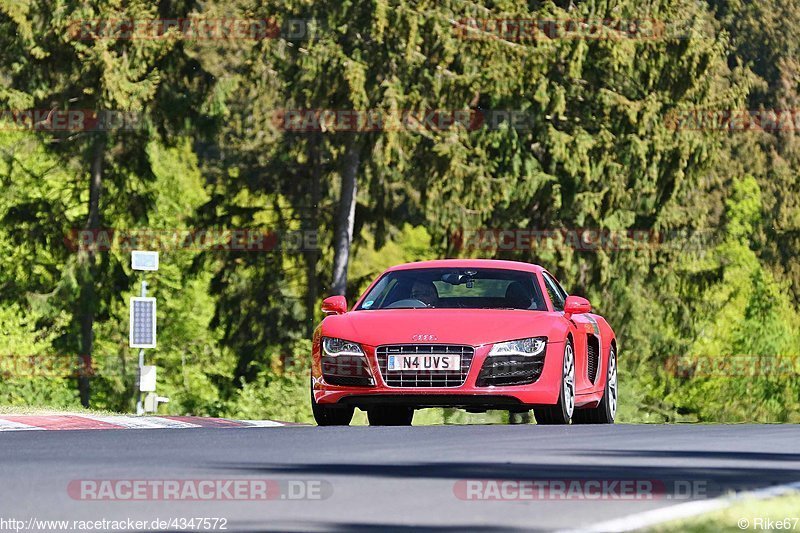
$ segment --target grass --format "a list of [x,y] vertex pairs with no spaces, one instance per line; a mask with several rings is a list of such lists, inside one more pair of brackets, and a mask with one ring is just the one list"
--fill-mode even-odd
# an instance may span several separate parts
[[[646,531],[652,533],[671,533],[675,532],[702,533],[731,532],[772,530],[795,531],[800,532],[800,494],[796,493],[766,500],[747,500],[735,501],[730,507],[704,515],[688,519],[671,522]],[[767,520],[773,521],[770,525]]]

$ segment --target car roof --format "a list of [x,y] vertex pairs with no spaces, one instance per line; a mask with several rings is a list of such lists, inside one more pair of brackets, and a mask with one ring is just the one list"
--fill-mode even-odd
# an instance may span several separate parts
[[394,266],[387,269],[387,272],[392,271],[432,268],[492,268],[496,269],[524,271],[537,273],[543,271],[543,267],[535,264],[516,261],[485,259],[444,259],[442,260],[433,260],[407,263]]

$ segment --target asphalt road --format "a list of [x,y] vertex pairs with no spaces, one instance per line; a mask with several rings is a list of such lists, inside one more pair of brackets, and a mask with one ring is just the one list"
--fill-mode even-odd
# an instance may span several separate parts
[[[254,429],[215,429],[10,432],[0,435],[0,519],[143,520],[201,517],[226,519],[227,530],[242,531],[280,530],[361,531],[411,530],[416,527],[437,531],[484,530],[488,531],[545,530],[580,527],[694,499],[713,497],[724,491],[760,487],[800,480],[800,426],[758,425],[673,426],[635,425],[552,427],[530,426],[461,426],[385,428],[354,427],[346,428],[289,427]],[[273,492],[268,501],[149,501],[85,500],[75,488],[76,480],[240,480],[244,479],[280,481],[285,500]],[[537,480],[550,489],[545,497],[527,494],[514,501],[464,500],[466,480]],[[638,487],[633,494],[612,487],[599,499],[588,481],[626,481]],[[303,480],[315,499],[292,500],[300,492],[286,493],[289,481]],[[577,479],[586,490],[564,497],[557,487],[559,481],[573,485]],[[472,491],[472,497],[496,495],[487,483]]]

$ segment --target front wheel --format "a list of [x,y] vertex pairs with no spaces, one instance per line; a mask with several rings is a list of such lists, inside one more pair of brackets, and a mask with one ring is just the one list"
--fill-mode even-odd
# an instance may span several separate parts
[[415,409],[401,406],[376,406],[368,409],[367,412],[368,421],[371,426],[410,426],[412,422]]
[[545,425],[558,425],[569,424],[575,407],[575,375],[574,350],[571,341],[567,339],[565,346],[562,369],[562,381],[557,404],[550,406],[543,406],[534,408],[534,415],[538,424]]
[[311,398],[312,412],[315,420],[318,426],[346,426],[350,424],[354,413],[354,407],[350,406],[335,406],[320,405],[315,401],[312,387],[311,394]]
[[573,416],[573,423],[588,424],[613,424],[615,420],[615,416],[617,407],[618,389],[617,378],[617,362],[616,351],[613,345],[610,348],[607,377],[603,398],[595,408],[581,409],[576,410]]

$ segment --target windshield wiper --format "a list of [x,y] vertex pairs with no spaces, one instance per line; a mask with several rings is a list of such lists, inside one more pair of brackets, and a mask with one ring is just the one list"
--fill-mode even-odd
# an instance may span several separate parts
[[536,310],[534,309],[525,308],[513,307],[481,307],[475,309],[484,309],[503,310]]

